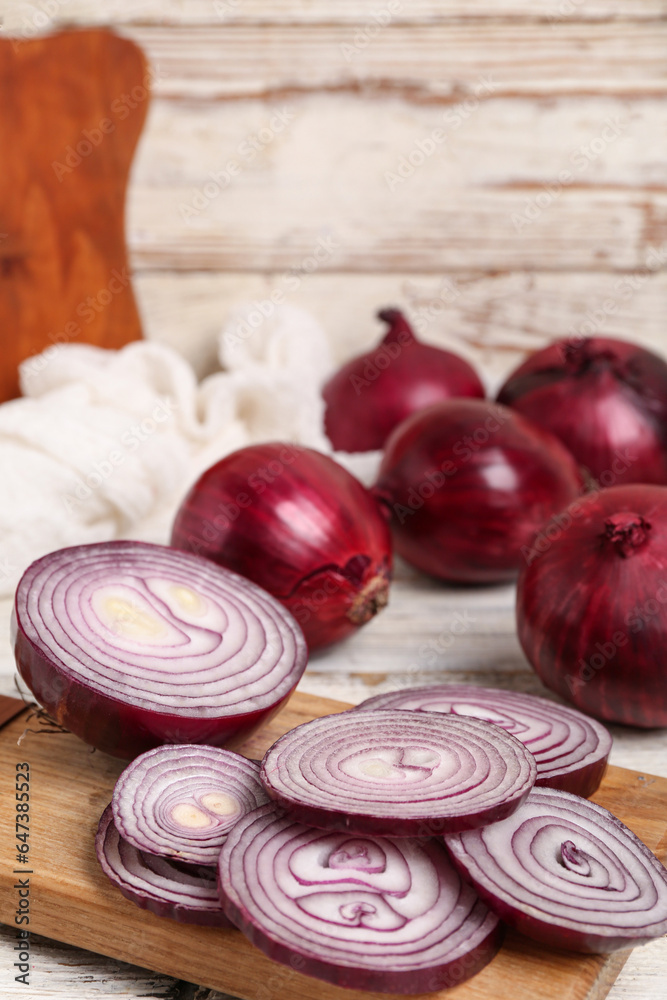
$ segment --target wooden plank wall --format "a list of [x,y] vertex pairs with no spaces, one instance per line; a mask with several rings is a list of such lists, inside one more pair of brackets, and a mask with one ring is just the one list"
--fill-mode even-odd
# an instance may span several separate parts
[[52,26],[108,23],[142,45],[153,65],[154,99],[133,175],[128,206],[128,239],[147,336],[180,346],[203,372],[210,362],[212,338],[233,305],[283,289],[289,302],[312,310],[332,336],[339,359],[372,342],[380,329],[372,315],[379,306],[395,303],[407,308],[430,340],[457,347],[481,365],[493,383],[528,350],[556,336],[586,332],[630,338],[667,353],[667,138],[664,95],[667,89],[667,0],[190,0],[39,0],[22,14],[7,0],[6,24],[25,37],[35,30],[35,9],[49,10]]

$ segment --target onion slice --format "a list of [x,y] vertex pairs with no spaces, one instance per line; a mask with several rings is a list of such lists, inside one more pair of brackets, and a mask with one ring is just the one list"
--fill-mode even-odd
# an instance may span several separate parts
[[267,797],[259,778],[259,764],[231,751],[208,746],[170,745],[156,748],[136,758],[118,777],[112,800],[114,822],[122,838],[140,850],[194,864],[215,866],[223,843],[229,831],[242,815],[267,801]]
[[301,725],[283,735],[267,752],[262,763],[261,778],[271,798],[287,808],[296,820],[319,827],[396,837],[423,836],[475,827],[508,816],[528,794],[536,778],[536,764],[531,754],[514,736],[481,720],[430,713],[383,710],[368,712],[354,711],[323,717]]
[[13,627],[15,654],[20,673],[37,699],[59,723],[99,749],[121,757],[132,757],[162,743],[206,743],[214,745],[239,743],[286,702],[304,670],[308,653],[299,625],[282,605],[257,585],[198,556],[157,545],[131,541],[117,541],[62,549],[43,557],[28,567],[17,588]]
[[542,943],[583,952],[608,952],[644,943],[667,933],[667,870],[638,837],[603,807],[564,791],[537,788],[511,817],[483,829],[448,835],[444,840],[455,863],[499,916],[516,929]]
[[114,823],[112,809],[110,804],[102,814],[95,841],[95,848],[100,865],[109,879],[127,899],[161,917],[167,917],[185,923],[223,927],[233,926],[224,914],[217,889],[215,867],[188,866],[138,850],[121,837]]
[[327,833],[298,823],[272,803],[247,814],[235,826],[222,849],[219,862],[219,886],[226,915],[270,958],[342,987],[394,993],[427,992],[453,986],[474,975],[495,956],[502,940],[502,925],[452,867],[443,846],[434,839],[424,841],[350,837],[348,833]]
[[412,687],[372,697],[359,704],[354,710],[396,709],[437,712],[484,719],[501,727],[519,739],[534,755],[537,766],[536,787],[558,788],[585,797],[590,796],[598,787],[604,775],[612,743],[611,734],[602,724],[573,709],[536,696],[469,684],[438,684],[422,687]]

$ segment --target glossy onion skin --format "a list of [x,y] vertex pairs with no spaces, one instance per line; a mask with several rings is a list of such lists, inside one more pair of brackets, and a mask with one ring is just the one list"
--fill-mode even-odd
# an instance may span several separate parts
[[[534,789],[520,808],[506,820],[482,829],[444,837],[453,863],[495,913],[511,927],[545,945],[586,953],[606,953],[639,945],[663,936],[667,931],[667,870],[644,843],[604,807],[569,793],[552,789]],[[564,845],[569,845],[569,856],[563,854]]]
[[667,363],[657,355],[636,345],[609,338],[587,338],[580,340],[561,340],[532,355],[511,374],[498,394],[498,401],[511,407],[557,436],[600,485],[606,487],[638,482],[667,484]]
[[[523,569],[518,581],[517,606],[518,635],[525,654],[544,684],[585,712],[603,720],[647,728],[667,725],[667,672],[662,661],[667,630],[667,488],[637,484],[603,490],[585,497],[554,518],[553,532],[547,527],[534,540],[533,556]],[[650,525],[642,543],[628,546],[625,556],[608,536],[607,521],[633,513]]]
[[[176,709],[155,708],[155,702],[136,703],[136,687],[142,683],[135,669],[125,670],[125,682],[114,684],[101,669],[104,687],[96,687],[80,664],[81,637],[77,627],[71,629],[66,615],[56,623],[64,628],[69,649],[60,655],[51,647],[52,630],[33,623],[37,613],[54,615],[49,605],[40,613],[41,591],[37,581],[54,566],[52,576],[59,581],[60,567],[67,573],[72,586],[100,567],[103,581],[110,572],[147,573],[147,564],[157,573],[154,560],[184,561],[179,573],[191,587],[218,575],[206,560],[157,545],[131,541],[118,541],[73,547],[46,555],[29,566],[18,586],[12,620],[12,642],[18,671],[36,698],[56,722],[96,748],[117,757],[129,759],[163,743],[198,743],[229,747],[238,746],[285,705],[306,667],[307,655],[304,638],[296,622],[267,593],[241,577],[224,571],[221,585],[255,602],[255,608],[264,606],[274,621],[278,622],[293,645],[275,653],[283,671],[277,694],[268,689],[257,707],[226,704],[226,694],[234,688],[215,677],[217,693],[193,705],[192,690],[186,698],[187,678],[176,671],[159,677]],[[100,628],[99,648],[103,656],[116,656],[112,638]],[[84,660],[98,669],[95,657],[85,655]],[[248,658],[249,667],[256,652],[252,650]]]
[[[223,906],[229,919],[267,956],[303,973],[346,988],[398,994],[431,992],[453,987],[479,972],[498,952],[504,933],[504,927],[456,872],[441,844],[435,838],[397,841],[375,837],[352,838],[348,833],[328,833],[298,823],[271,803],[248,814],[234,827],[219,856],[219,887]],[[354,862],[363,856],[380,864],[368,867]],[[331,856],[352,855],[334,867]],[[378,913],[385,927],[373,924]]]
[[484,719],[500,726],[520,740],[535,757],[537,768],[535,786],[557,788],[585,797],[592,795],[599,786],[605,773],[612,742],[611,735],[603,725],[573,709],[543,698],[516,692],[460,683],[451,683],[407,688],[374,696],[360,703],[353,710],[399,709],[413,711],[439,712]]
[[428,574],[453,582],[486,583],[509,581],[515,577],[524,558],[522,552],[540,525],[580,493],[583,484],[575,460],[557,439],[510,410],[488,401],[459,399],[437,404],[407,419],[389,436],[374,491],[390,510],[395,550],[409,563]]
[[275,442],[247,447],[230,454],[203,473],[182,502],[174,522],[171,542],[176,548],[195,552],[256,582],[288,608],[302,628],[311,651],[347,638],[387,603],[392,560],[390,531],[381,507],[367,488],[332,459],[312,449]]
[[379,311],[378,316],[389,324],[389,330],[381,342],[367,353],[353,358],[329,379],[321,392],[326,403],[325,430],[335,449],[350,452],[362,452],[381,449],[391,431],[409,415],[434,403],[454,397],[469,397],[484,398],[485,392],[482,382],[470,364],[454,353],[419,341],[400,312],[394,308]]

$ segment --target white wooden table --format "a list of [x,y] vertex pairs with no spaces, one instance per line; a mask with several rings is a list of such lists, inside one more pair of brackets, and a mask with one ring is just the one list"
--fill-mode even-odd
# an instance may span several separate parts
[[[135,285],[147,336],[177,346],[203,373],[211,368],[215,334],[232,306],[278,289],[291,268],[298,279],[287,300],[311,310],[328,331],[340,360],[371,342],[379,330],[371,319],[377,307],[398,304],[422,321],[425,338],[457,348],[478,364],[494,384],[525,352],[556,336],[589,332],[626,337],[667,354],[667,133],[663,125],[667,82],[667,0],[357,0],[48,0],[0,0],[5,31],[27,39],[45,26],[108,24],[142,44],[153,66],[153,101],[130,184],[127,229]],[[537,692],[542,690],[518,648],[514,630],[512,587],[457,591],[402,570],[387,609],[351,641],[313,660],[302,683],[303,690],[354,702],[399,683],[451,678]],[[151,996],[174,1000],[213,1000],[214,994],[65,946],[34,940],[30,994],[11,977],[13,933],[0,927],[0,995],[75,1000]],[[609,995],[615,1000],[665,1000],[667,978],[667,941],[636,949]],[[667,776],[667,734],[615,729],[614,763]],[[399,182],[392,178],[437,128],[447,137]],[[14,693],[7,639],[0,637],[0,691]],[[334,251],[313,273],[303,266],[320,240],[330,240]],[[201,193],[232,158],[242,166],[233,182]],[[277,112],[285,113],[285,127],[270,136],[266,130]],[[0,631],[8,628],[8,607],[0,607]],[[392,11],[385,26],[378,28],[377,12]],[[255,156],[246,144],[261,136]]]

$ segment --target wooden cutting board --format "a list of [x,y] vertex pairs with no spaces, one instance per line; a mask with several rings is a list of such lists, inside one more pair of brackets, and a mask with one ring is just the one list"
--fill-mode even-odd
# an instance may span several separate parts
[[128,268],[124,230],[125,193],[132,160],[149,105],[151,74],[139,46],[104,29],[63,32],[33,39],[0,39],[0,148],[3,154],[0,175],[0,402],[19,394],[18,364],[31,355],[66,343],[83,342],[106,348],[118,348],[142,336]]
[[[12,717],[21,706],[13,699],[0,699],[0,759],[3,763],[0,796],[0,921],[13,926],[19,898],[16,880],[30,880],[29,931],[250,1000],[379,1000],[387,994],[354,992],[329,985],[269,960],[238,932],[187,926],[149,914],[124,899],[101,873],[92,844],[99,817],[110,800],[115,780],[124,763],[92,750],[71,734],[51,731],[26,711]],[[511,932],[497,957],[477,976],[453,990],[425,995],[433,1000],[493,1000],[506,994],[511,983],[512,1000],[598,1000],[605,997],[629,954],[628,950],[609,956],[582,956],[536,945]],[[667,852],[667,780],[611,766],[595,800],[615,813],[663,860]],[[281,733],[304,721],[349,707],[341,703],[296,693],[282,712],[242,748],[248,757],[258,758]],[[29,765],[30,804],[29,864],[18,863],[15,836],[15,774],[25,774],[24,763]]]

